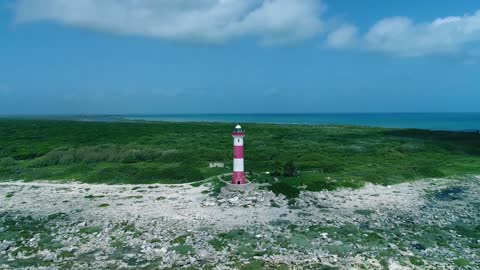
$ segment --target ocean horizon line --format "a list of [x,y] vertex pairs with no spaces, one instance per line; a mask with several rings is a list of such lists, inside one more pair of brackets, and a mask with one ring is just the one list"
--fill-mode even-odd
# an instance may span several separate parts
[[480,114],[480,111],[476,112],[464,112],[460,111],[450,112],[445,112],[439,111],[435,112],[409,112],[404,112],[292,112],[286,113],[280,112],[244,113],[240,112],[234,113],[169,113],[64,113],[58,114],[54,113],[42,114],[0,114],[0,117],[59,117],[84,116],[161,116],[194,115],[353,115],[351,114],[359,115],[394,114]]

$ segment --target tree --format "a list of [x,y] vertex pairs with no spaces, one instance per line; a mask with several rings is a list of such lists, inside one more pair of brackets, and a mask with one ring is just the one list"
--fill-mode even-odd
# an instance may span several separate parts
[[284,176],[289,177],[293,177],[297,175],[297,171],[296,167],[293,162],[294,161],[290,161],[286,163],[285,164],[283,169],[284,173]]
[[281,194],[285,195],[288,199],[294,199],[299,197],[300,193],[300,191],[296,188],[292,186],[282,182],[278,182],[273,184],[269,187],[271,191],[275,193],[276,195]]
[[280,161],[276,161],[274,164],[273,170],[272,171],[270,175],[273,177],[277,177],[281,176],[281,174],[283,167],[281,162]]

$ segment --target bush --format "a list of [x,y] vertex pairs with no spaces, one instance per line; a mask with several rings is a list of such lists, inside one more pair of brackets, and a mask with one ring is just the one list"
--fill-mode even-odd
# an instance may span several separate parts
[[16,161],[13,158],[9,157],[3,157],[5,158],[0,158],[0,166],[3,167],[12,166],[16,165]]
[[288,161],[290,162],[285,163],[284,168],[284,176],[288,177],[292,177],[296,176],[297,172],[296,166],[294,165],[293,161]]
[[335,182],[331,180],[327,180],[323,179],[324,180],[320,180],[312,182],[307,184],[308,188],[308,190],[313,191],[314,191],[333,190],[337,188],[337,186]]
[[53,150],[42,156],[34,161],[32,165],[39,167],[45,167],[57,165],[82,164],[91,164],[103,162],[120,163],[134,163],[148,161],[152,161],[160,158],[164,156],[162,151],[157,149],[149,149],[144,147],[133,145],[123,145],[103,144],[105,145],[83,147],[75,149],[62,147]]
[[418,167],[417,168],[416,166],[415,171],[419,176],[424,177],[432,178],[437,177],[443,177],[446,175],[437,168],[432,165],[423,165]]
[[276,194],[277,195],[281,194],[285,195],[288,199],[291,199],[298,198],[300,194],[300,191],[296,188],[292,186],[282,182],[277,182],[279,183],[275,183],[270,186],[270,190]]
[[322,160],[324,161],[320,161],[319,168],[320,171],[324,173],[335,173],[341,171],[342,168],[341,161],[336,161]]

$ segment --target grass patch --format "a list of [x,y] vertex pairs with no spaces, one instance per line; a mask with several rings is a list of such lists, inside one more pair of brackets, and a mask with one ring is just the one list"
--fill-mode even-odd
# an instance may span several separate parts
[[[252,234],[242,229],[236,229],[224,233],[220,233],[213,239],[209,241],[209,244],[213,246],[218,252],[226,248],[231,252],[236,254],[236,255],[245,257],[258,256],[265,254],[263,251],[259,253],[255,250],[255,246],[258,241]],[[230,244],[234,244],[237,246],[233,249],[230,249]]]
[[[54,252],[64,246],[53,237],[57,232],[57,227],[59,223],[68,222],[68,217],[64,214],[55,214],[45,218],[34,218],[30,216],[20,216],[6,212],[0,214],[0,239],[6,241],[12,242],[12,246],[17,247],[15,250],[11,249],[10,254],[16,257],[20,252],[25,256],[29,256],[29,258],[21,259],[16,259],[12,261],[8,260],[4,257],[0,256],[0,264],[6,265],[13,268],[38,268],[50,266],[50,262],[45,262],[40,258],[36,257],[37,253],[44,250],[48,250]],[[29,246],[24,244],[34,237],[38,237],[38,242],[36,246]]]
[[141,199],[144,197],[141,195],[133,195],[135,196],[129,196],[125,198],[127,199]]
[[454,265],[458,266],[459,267],[466,267],[470,265],[470,262],[468,260],[460,258],[461,259],[456,259],[453,261]]
[[284,219],[277,219],[269,222],[270,225],[278,227],[290,225],[292,223],[288,220]]
[[241,270],[260,270],[265,269],[265,263],[262,261],[257,261],[250,262],[247,264],[240,267]]
[[454,230],[459,234],[465,237],[473,239],[480,239],[480,225],[474,224],[456,223],[448,227]]
[[74,252],[68,251],[62,251],[58,256],[63,259],[68,258],[70,258],[75,257]]
[[162,243],[162,240],[156,238],[151,240],[150,239],[150,243]]
[[473,249],[480,249],[480,243],[476,244],[470,244],[469,247]]
[[169,250],[174,251],[179,254],[182,255],[191,255],[195,253],[195,251],[193,247],[189,245],[176,245],[178,246],[173,246],[169,248]]
[[141,236],[143,232],[140,229],[136,228],[134,224],[126,222],[122,222],[122,223],[116,225],[115,227],[120,229],[121,230],[126,233],[130,233],[135,238],[137,238]]
[[106,196],[104,195],[88,195],[86,196],[83,197],[87,199],[92,199],[103,198]]
[[210,195],[215,197],[219,195],[221,191],[221,190],[225,185],[225,183],[216,179],[211,181],[210,180],[211,185],[210,189],[206,191],[201,192],[203,193],[207,193],[210,194]]
[[227,243],[226,242],[216,238],[214,238],[208,242],[215,250],[220,251],[224,249],[227,245]]
[[365,216],[369,216],[375,213],[375,211],[374,210],[366,209],[356,209],[354,212],[354,213]]
[[183,236],[179,236],[175,238],[172,242],[174,244],[184,245],[186,242],[188,235],[181,235]]
[[84,234],[93,234],[98,233],[102,231],[102,228],[99,226],[92,226],[88,227],[84,227],[79,230],[79,233]]
[[410,257],[409,260],[411,264],[416,266],[420,266],[424,265],[424,263],[422,259],[418,257]]
[[117,249],[122,248],[126,246],[125,242],[120,240],[115,240],[111,242],[111,245],[112,247]]

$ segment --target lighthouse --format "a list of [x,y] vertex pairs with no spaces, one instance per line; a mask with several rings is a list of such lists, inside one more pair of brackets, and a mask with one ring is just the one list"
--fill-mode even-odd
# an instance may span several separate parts
[[245,133],[241,126],[237,125],[232,133],[232,136],[234,140],[234,153],[233,170],[232,185],[242,185],[246,184],[244,169],[244,153],[243,140]]

